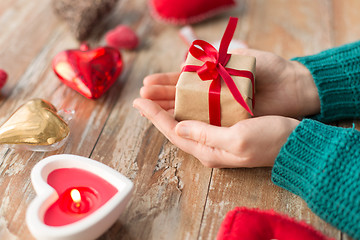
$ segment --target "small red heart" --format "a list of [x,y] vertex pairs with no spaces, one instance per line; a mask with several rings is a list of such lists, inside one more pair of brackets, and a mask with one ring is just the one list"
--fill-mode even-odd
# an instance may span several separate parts
[[8,75],[7,74],[4,70],[0,69],[0,89],[4,86],[7,80]]
[[155,18],[162,20],[169,23],[176,24],[189,24],[201,21],[209,17],[213,16],[226,9],[235,5],[235,0],[181,0],[183,1],[175,0],[149,0],[151,11]]
[[105,37],[106,41],[108,45],[115,48],[126,49],[134,49],[138,46],[139,40],[135,32],[129,27],[125,25],[119,25],[114,29],[108,32]]
[[68,86],[77,91],[84,96],[91,99],[96,99],[102,96],[115,82],[122,71],[123,63],[120,52],[116,49],[111,47],[101,47],[91,50],[89,48],[87,44],[82,44],[80,50],[76,49],[63,51],[56,55],[53,60],[52,65],[54,71],[61,81]]

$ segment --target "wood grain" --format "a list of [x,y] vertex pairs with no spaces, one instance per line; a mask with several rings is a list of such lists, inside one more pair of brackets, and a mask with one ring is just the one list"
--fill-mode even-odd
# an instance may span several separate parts
[[[210,169],[203,166],[198,160],[175,147],[147,120],[132,107],[132,101],[137,97],[144,77],[155,72],[179,71],[186,52],[187,47],[178,36],[179,27],[164,24],[153,20],[148,10],[146,0],[121,0],[114,11],[96,28],[90,42],[94,46],[105,44],[104,33],[119,24],[127,24],[134,28],[142,42],[136,51],[122,51],[125,67],[121,76],[108,93],[96,101],[87,99],[60,83],[51,69],[52,58],[60,51],[78,47],[79,43],[74,39],[65,23],[56,18],[51,9],[51,0],[1,0],[0,5],[0,67],[9,73],[8,83],[0,92],[0,122],[5,121],[14,110],[31,98],[45,98],[59,108],[75,110],[74,118],[70,124],[71,134],[67,143],[58,151],[47,153],[37,153],[4,148],[0,148],[0,238],[6,236],[10,239],[33,239],[24,221],[26,209],[35,195],[29,179],[32,167],[44,157],[60,153],[76,154],[97,160],[119,171],[134,182],[135,190],[133,197],[126,210],[117,221],[100,239],[214,239],[226,213],[237,206],[271,209],[307,222],[325,234],[338,240],[350,238],[316,216],[299,197],[276,186],[271,181],[271,168],[245,169]],[[229,16],[236,16],[240,19],[235,37],[246,41],[250,47],[274,52],[286,58],[316,53],[324,49],[357,40],[360,33],[358,10],[360,3],[356,0],[343,1],[337,0],[238,0],[238,5],[229,11],[216,17],[193,26],[199,38],[212,42],[219,40],[226,26]],[[345,127],[352,123],[340,123]]]

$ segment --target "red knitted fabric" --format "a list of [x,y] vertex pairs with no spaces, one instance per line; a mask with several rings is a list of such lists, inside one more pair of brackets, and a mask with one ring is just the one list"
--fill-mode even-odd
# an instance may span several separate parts
[[256,209],[250,209],[243,207],[238,207],[227,213],[227,214],[221,225],[220,229],[217,236],[217,240],[237,240],[241,239],[252,240],[274,239],[281,240],[325,240],[331,240],[315,230],[304,222],[299,222],[286,216],[278,214],[272,210],[264,211]]
[[234,0],[149,0],[151,11],[155,18],[174,24],[188,24],[198,22],[212,16],[217,14],[222,11],[236,4]]

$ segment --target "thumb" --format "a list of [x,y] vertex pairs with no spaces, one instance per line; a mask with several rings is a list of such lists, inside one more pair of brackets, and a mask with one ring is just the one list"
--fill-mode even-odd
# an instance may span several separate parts
[[177,124],[175,128],[175,131],[178,136],[185,138],[190,139],[199,143],[205,145],[212,147],[224,149],[226,145],[229,145],[229,128],[225,127],[220,127],[211,125],[200,121],[189,120],[187,121],[183,121]]

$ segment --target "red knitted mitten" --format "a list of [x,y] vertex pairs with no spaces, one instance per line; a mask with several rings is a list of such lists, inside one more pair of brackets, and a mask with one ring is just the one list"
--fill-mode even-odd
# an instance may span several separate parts
[[287,216],[279,214],[272,210],[263,211],[256,209],[250,209],[243,207],[238,207],[227,213],[227,214],[221,225],[220,229],[217,236],[217,240],[240,240],[238,239],[255,240],[269,239],[286,240],[290,239],[293,240],[331,240],[323,235],[304,222],[299,222]]

